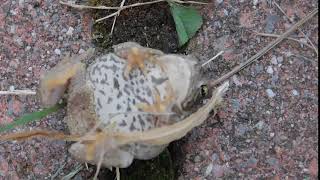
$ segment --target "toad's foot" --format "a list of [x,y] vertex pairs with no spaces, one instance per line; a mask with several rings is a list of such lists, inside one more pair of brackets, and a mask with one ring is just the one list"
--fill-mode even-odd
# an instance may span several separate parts
[[[151,104],[141,103],[136,105],[141,111],[152,114],[166,115],[166,114],[171,113],[171,109],[174,103],[175,96],[174,95],[172,88],[168,88],[169,92],[167,96],[162,100],[161,99],[160,95],[158,90],[156,88],[153,92],[154,98],[154,103],[150,105]],[[156,118],[155,125],[158,126],[158,125],[163,123],[167,123],[169,122],[159,122],[162,121],[168,121],[168,119],[166,118]]]
[[125,68],[124,72],[124,76],[127,80],[129,77],[130,72],[135,68],[139,68],[143,73],[145,75],[147,74],[145,68],[144,60],[145,61],[149,61],[160,66],[163,71],[164,66],[158,61],[157,62],[157,57],[164,54],[161,51],[149,48],[147,48],[143,47],[136,43],[131,42],[127,42],[127,43],[120,44],[116,46],[114,46],[114,50],[117,55],[125,59],[127,59],[128,63]]

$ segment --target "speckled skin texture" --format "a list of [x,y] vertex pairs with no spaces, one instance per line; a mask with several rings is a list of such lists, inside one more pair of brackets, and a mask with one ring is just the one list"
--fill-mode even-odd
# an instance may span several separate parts
[[[42,77],[40,84],[40,96],[46,96],[41,98],[43,105],[52,105],[58,102],[65,90],[68,89],[67,106],[67,115],[65,119],[71,134],[75,134],[86,135],[103,131],[109,133],[116,132],[125,133],[146,131],[166,124],[168,125],[181,120],[191,112],[182,109],[182,105],[186,100],[188,101],[192,93],[199,85],[196,61],[192,57],[180,55],[166,54],[158,50],[143,47],[136,43],[132,42],[127,42],[114,46],[114,53],[110,53],[95,57],[93,62],[86,68],[83,62],[92,57],[93,53],[93,49],[88,49],[85,53],[78,56],[67,57],[59,63]],[[156,146],[138,143],[128,144],[118,147],[116,143],[109,139],[100,139],[96,137],[93,151],[82,140],[72,145],[69,151],[76,159],[93,164],[98,164],[102,159],[102,165],[106,167],[119,167],[123,168],[127,167],[132,163],[133,159],[140,159],[144,160],[153,158],[162,152],[167,145]]]
[[[137,107],[137,104],[145,103],[151,105],[155,103],[153,93],[158,92],[162,100],[171,95],[168,90],[171,85],[165,72],[158,65],[151,63],[146,63],[146,74],[144,75],[140,69],[135,69],[131,72],[128,81],[124,76],[124,71],[126,64],[126,60],[121,58],[111,52],[96,59],[95,62],[88,67],[86,72],[79,72],[76,76],[71,79],[69,90],[67,124],[72,134],[85,134],[98,124],[100,131],[132,132],[143,131],[159,126],[156,121],[166,121],[167,124],[171,121],[176,121],[178,119],[170,116],[172,106],[167,107],[167,111],[160,114],[147,113]],[[133,159],[150,159],[161,153],[167,145],[157,146],[152,146],[144,144],[131,144],[125,146],[119,147],[105,153],[103,160],[102,165],[106,167],[126,167],[130,165]],[[85,147],[83,144],[77,143],[70,148],[70,152],[79,160],[85,160]],[[100,155],[96,154],[94,158],[90,163],[97,164]]]

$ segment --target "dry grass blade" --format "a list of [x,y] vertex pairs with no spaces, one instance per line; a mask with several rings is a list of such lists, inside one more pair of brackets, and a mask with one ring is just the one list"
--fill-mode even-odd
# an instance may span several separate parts
[[130,143],[139,142],[156,145],[160,145],[167,144],[173,141],[181,138],[187,134],[192,128],[198,126],[206,120],[212,110],[217,108],[222,101],[222,97],[225,92],[229,87],[229,83],[225,81],[225,83],[217,88],[213,93],[212,97],[207,104],[202,107],[192,114],[183,120],[172,125],[165,126],[157,128],[142,132],[123,133],[117,132],[112,132],[88,133],[84,136],[76,135],[66,135],[62,133],[57,132],[53,132],[42,130],[35,130],[30,132],[14,133],[7,135],[1,135],[0,140],[4,141],[13,140],[24,140],[30,138],[39,136],[46,137],[52,139],[71,141],[76,141],[79,143],[83,142],[83,143],[95,145],[96,141],[102,142],[102,138],[105,142],[111,140],[116,143],[117,146],[122,145]]
[[[302,30],[298,29],[300,33],[304,34],[303,35],[311,45],[315,52],[316,52],[316,53],[318,57],[318,50],[313,43],[308,37]],[[286,16],[286,18],[292,23],[294,23],[288,16],[280,6],[281,5],[277,4],[274,0],[273,4]]]
[[[129,8],[140,6],[153,4],[162,2],[169,1],[167,0],[157,0],[148,2],[138,3],[133,4],[121,7],[117,7],[101,6],[93,6],[81,5],[68,2],[61,0],[60,3],[61,4],[71,7],[79,9],[90,9],[107,10],[123,10]],[[182,4],[194,4],[205,5],[209,3],[198,2],[196,1],[189,1],[173,0],[169,0],[170,1]]]
[[[294,41],[304,45],[312,49],[313,51],[314,49],[317,55],[318,52],[312,47],[314,46],[308,45],[310,44],[304,42],[297,39],[291,38],[292,37],[287,37],[286,39]],[[277,38],[281,36],[282,35],[272,34],[264,33],[254,32],[257,34],[255,35],[269,37],[273,37]]]
[[96,20],[95,22],[99,22],[112,17],[118,15],[120,11],[130,8],[147,5],[149,5],[162,2],[169,1],[182,4],[196,4],[205,5],[209,3],[198,2],[196,1],[190,1],[172,0],[158,0],[147,2],[131,4],[131,5],[117,7],[99,6],[94,6],[80,5],[63,1],[61,0],[60,3],[61,4],[71,7],[79,9],[88,9],[107,10],[117,10],[117,11],[106,16],[102,18]]
[[0,141],[17,140],[25,140],[30,138],[39,137],[46,137],[52,139],[58,140],[75,141],[79,141],[81,136],[77,135],[65,135],[64,133],[48,131],[44,130],[32,130],[34,131],[27,132],[13,133],[5,135],[1,135],[0,137]]
[[295,31],[306,22],[312,18],[312,17],[318,13],[318,8],[309,13],[309,14],[294,25],[287,31],[280,36],[275,40],[269,44],[261,50],[256,54],[243,63],[239,65],[234,68],[229,72],[216,80],[211,82],[209,82],[208,87],[212,88],[217,85],[226,80],[235,74],[251,64],[257,60],[266,53],[277,45],[283,40],[288,37],[291,33]]
[[225,51],[220,51],[219,53],[212,58],[201,65],[202,67],[208,64],[218,57],[219,56],[223,54],[224,52]]
[[[115,25],[117,18],[120,14],[121,9],[120,11],[119,9],[119,11],[116,12],[118,12],[116,16],[115,15],[114,19],[110,33],[110,35],[112,35],[114,30]],[[120,8],[122,8],[124,6],[125,0],[122,0],[121,5],[120,3]]]
[[83,169],[83,166],[80,164],[76,166],[74,170],[73,170],[68,174],[61,179],[63,180],[70,180],[71,179],[78,173]]
[[31,90],[14,90],[10,91],[0,91],[0,95],[36,95],[36,92]]

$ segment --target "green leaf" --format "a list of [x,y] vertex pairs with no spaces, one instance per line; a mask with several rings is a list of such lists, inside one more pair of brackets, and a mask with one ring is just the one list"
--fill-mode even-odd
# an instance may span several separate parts
[[41,119],[47,116],[47,115],[57,111],[65,106],[65,103],[61,103],[63,104],[58,104],[49,108],[46,108],[40,111],[34,112],[27,114],[26,114],[21,117],[16,119],[11,123],[4,126],[0,126],[0,133],[13,129],[18,126],[27,124],[28,123]]
[[177,4],[173,2],[168,1],[169,3],[171,12],[174,19],[179,40],[179,45],[180,47],[186,43],[188,42],[188,40],[194,36],[201,26],[203,22],[202,16],[200,14],[196,9],[192,7],[188,7]]

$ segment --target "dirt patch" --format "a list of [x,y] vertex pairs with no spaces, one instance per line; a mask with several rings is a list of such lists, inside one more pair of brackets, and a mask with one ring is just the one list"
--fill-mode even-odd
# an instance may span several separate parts
[[[98,23],[93,25],[93,30],[92,34],[93,40],[96,46],[106,49],[110,49],[112,45],[124,42],[131,41],[136,42],[144,46],[153,48],[160,49],[166,53],[171,53],[176,51],[177,47],[177,34],[175,29],[175,25],[172,17],[170,11],[168,3],[164,2],[160,3],[132,8],[121,11],[121,15],[117,19],[113,34],[112,36],[109,35],[110,33],[113,21],[114,18],[110,18]],[[107,11],[97,11],[93,13],[93,18],[96,19],[103,17],[111,13]],[[140,1],[130,1],[130,4],[132,4]],[[119,5],[121,1],[117,3],[113,3]]]

